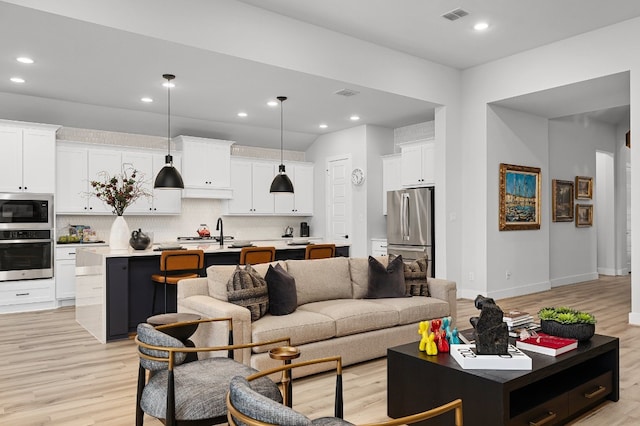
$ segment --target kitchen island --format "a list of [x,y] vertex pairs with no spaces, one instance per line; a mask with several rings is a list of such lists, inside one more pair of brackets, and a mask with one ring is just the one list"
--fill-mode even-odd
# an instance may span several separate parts
[[[159,273],[160,257],[161,252],[157,247],[145,250],[112,250],[107,247],[82,247],[76,251],[76,321],[102,343],[125,338],[135,331],[138,324],[152,315],[152,301],[154,285],[151,280],[151,274]],[[211,265],[230,264],[238,264],[241,248],[221,247],[216,243],[197,244],[182,244],[187,249],[202,249],[205,254],[205,268]],[[274,241],[261,241],[255,245],[276,246],[276,260],[297,259],[304,259],[305,245],[289,245],[284,239]],[[176,286],[167,286],[167,312],[176,312]],[[349,256],[349,244],[336,244],[336,256]]]

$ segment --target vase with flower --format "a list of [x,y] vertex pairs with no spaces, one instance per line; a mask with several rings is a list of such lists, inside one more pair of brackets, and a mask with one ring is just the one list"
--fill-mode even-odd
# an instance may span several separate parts
[[104,171],[98,173],[100,179],[91,181],[90,183],[92,191],[90,194],[96,197],[112,208],[113,213],[117,215],[112,225],[109,240],[109,245],[111,249],[118,250],[128,249],[130,234],[129,228],[123,216],[126,209],[128,207],[141,197],[150,197],[151,193],[145,188],[145,184],[144,175],[134,168],[133,165],[123,165],[122,173],[111,176],[108,172]]

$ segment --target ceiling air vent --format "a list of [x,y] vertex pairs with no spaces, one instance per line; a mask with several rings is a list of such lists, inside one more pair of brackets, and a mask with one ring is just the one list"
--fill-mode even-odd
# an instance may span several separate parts
[[461,8],[458,8],[453,10],[442,15],[442,17],[451,21],[454,21],[463,17],[467,16],[469,13]]
[[342,89],[335,92],[336,95],[344,96],[347,97],[354,96],[360,93],[360,92],[355,90],[344,88],[346,89]]

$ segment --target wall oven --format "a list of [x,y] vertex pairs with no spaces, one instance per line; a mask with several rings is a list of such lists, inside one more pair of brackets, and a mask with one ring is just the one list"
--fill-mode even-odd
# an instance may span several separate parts
[[11,281],[29,279],[40,279],[53,277],[53,258],[54,254],[53,223],[53,196],[49,194],[3,193],[0,197],[0,281]]

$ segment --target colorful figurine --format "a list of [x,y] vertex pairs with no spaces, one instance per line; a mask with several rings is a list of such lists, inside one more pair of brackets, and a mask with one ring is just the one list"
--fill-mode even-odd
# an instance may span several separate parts
[[435,333],[431,332],[430,329],[433,324],[428,321],[421,321],[419,324],[419,328],[418,332],[422,337],[419,346],[419,350],[424,352],[428,355],[437,355],[438,351],[437,346],[435,342]]
[[450,344],[460,344],[462,343],[459,337],[459,333],[457,327],[453,329],[451,333]]

